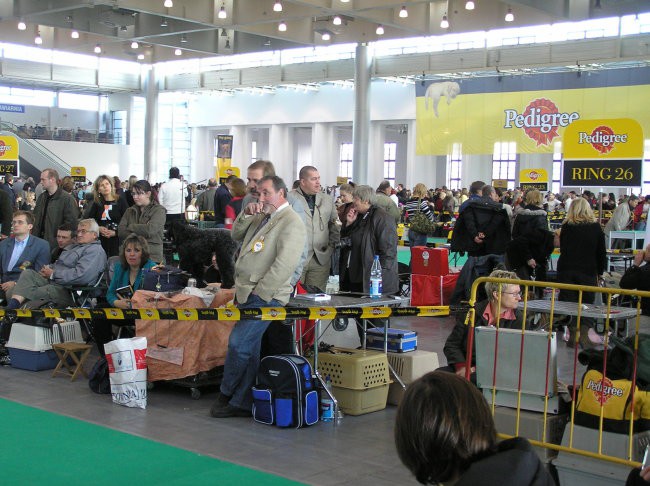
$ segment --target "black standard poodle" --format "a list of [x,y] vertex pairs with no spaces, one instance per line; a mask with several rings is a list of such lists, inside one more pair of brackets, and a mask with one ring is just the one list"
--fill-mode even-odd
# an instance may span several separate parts
[[[172,227],[173,236],[180,260],[180,268],[191,273],[196,279],[199,287],[205,287],[206,273],[213,267],[213,256],[219,273],[222,288],[234,288],[235,257],[240,245],[232,239],[230,231],[226,229],[199,229],[188,224],[183,221],[174,221]],[[213,281],[210,277],[209,281]]]

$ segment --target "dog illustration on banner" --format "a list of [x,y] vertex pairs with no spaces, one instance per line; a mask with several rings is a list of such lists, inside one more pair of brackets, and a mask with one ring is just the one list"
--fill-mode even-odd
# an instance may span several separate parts
[[429,110],[429,100],[431,100],[435,116],[439,118],[438,107],[441,97],[446,97],[447,101],[447,105],[450,105],[452,100],[460,93],[460,85],[456,82],[447,81],[447,82],[432,83],[428,87],[425,94],[425,109]]

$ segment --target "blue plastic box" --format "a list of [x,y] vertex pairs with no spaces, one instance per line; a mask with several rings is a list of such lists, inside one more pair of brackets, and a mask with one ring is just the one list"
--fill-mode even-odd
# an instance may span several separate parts
[[11,361],[11,366],[14,368],[36,371],[46,370],[55,368],[59,360],[56,354],[53,350],[37,351],[24,350],[22,349],[7,347]]
[[[394,328],[388,328],[388,351],[392,352],[401,353],[417,350],[417,332],[409,330],[405,330]],[[366,344],[366,348],[370,349],[384,351],[384,327],[378,327],[376,328],[371,328],[367,330]]]

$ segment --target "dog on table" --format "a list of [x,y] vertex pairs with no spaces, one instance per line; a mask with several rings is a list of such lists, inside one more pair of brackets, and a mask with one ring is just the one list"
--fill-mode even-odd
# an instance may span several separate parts
[[447,82],[432,83],[428,87],[425,94],[425,109],[429,110],[429,100],[431,100],[435,116],[439,117],[438,107],[441,97],[445,96],[447,100],[447,104],[450,105],[452,100],[460,93],[460,85],[456,82],[447,81]]
[[212,228],[208,229],[199,229],[188,224],[183,221],[174,221],[172,227],[173,236],[180,260],[180,268],[191,273],[200,287],[205,286],[206,271],[213,266],[213,256],[220,275],[222,289],[234,287],[235,256],[240,246],[233,240],[229,230]]

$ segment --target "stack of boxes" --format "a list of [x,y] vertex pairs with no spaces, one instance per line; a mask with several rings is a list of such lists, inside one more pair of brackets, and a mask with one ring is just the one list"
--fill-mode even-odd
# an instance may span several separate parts
[[431,248],[420,246],[411,248],[411,306],[431,306],[448,305],[459,274],[449,274],[449,253],[447,248]]

